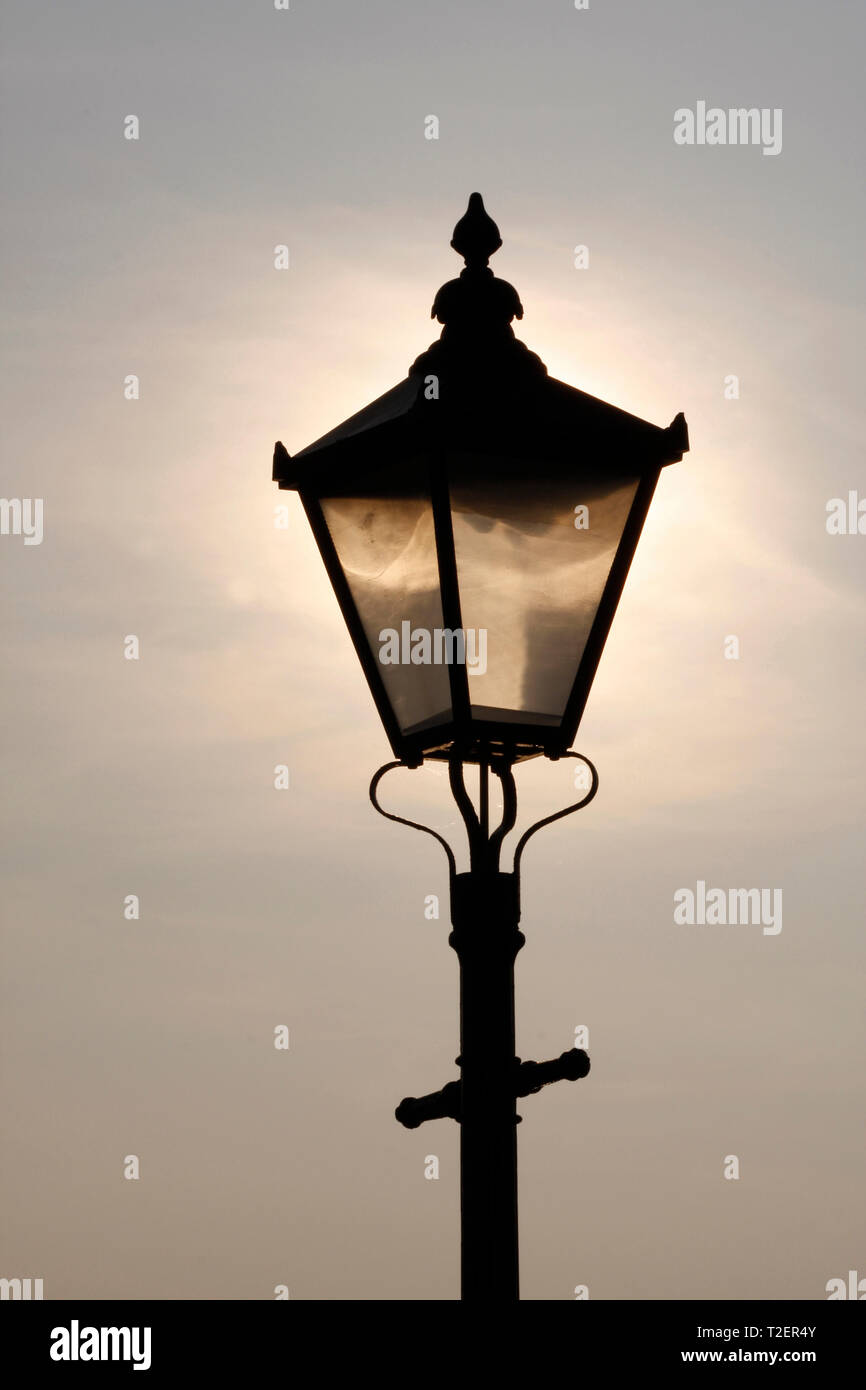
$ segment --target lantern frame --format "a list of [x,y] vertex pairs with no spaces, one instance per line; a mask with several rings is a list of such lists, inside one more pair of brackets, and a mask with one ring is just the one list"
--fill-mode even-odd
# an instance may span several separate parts
[[[277,442],[272,475],[281,489],[297,490],[394,755],[412,767],[427,758],[485,762],[493,758],[509,764],[536,756],[561,757],[574,741],[662,468],[680,459],[689,446],[685,417],[680,415],[664,430],[548,376],[543,362],[515,338],[509,323],[524,313],[514,287],[493,277],[486,260],[501,243],[495,223],[487,216],[479,195],[473,193],[466,216],[456,226],[452,244],[467,261],[462,274],[439,290],[431,314],[445,325],[440,339],[418,358],[404,381],[293,457]],[[405,730],[400,724],[323,511],[322,499],[383,494],[382,476],[394,479],[411,459],[415,492],[428,497],[432,512],[443,629],[462,632],[460,585],[451,506],[455,454],[474,456],[491,470],[503,458],[524,463],[527,477],[543,468],[576,482],[629,479],[636,487],[560,717],[544,714],[525,719],[473,714],[466,663],[448,662],[450,709]]]

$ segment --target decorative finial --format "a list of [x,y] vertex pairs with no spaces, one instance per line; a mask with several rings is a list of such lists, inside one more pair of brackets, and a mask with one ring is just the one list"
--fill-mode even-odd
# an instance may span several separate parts
[[546,375],[546,368],[539,358],[515,338],[511,322],[524,316],[518,293],[510,283],[496,277],[486,262],[503,245],[497,225],[486,212],[480,193],[471,193],[466,213],[456,224],[450,245],[467,262],[458,277],[442,284],[435,297],[430,315],[444,326],[439,340],[417,358],[410,369],[410,375],[445,375],[459,395],[461,381],[471,378],[475,385],[483,378],[495,381],[499,390],[503,381]]
[[502,242],[497,225],[486,212],[481,195],[475,192],[470,195],[466,213],[456,224],[450,246],[463,257],[467,267],[471,269],[485,267],[490,256],[501,247]]

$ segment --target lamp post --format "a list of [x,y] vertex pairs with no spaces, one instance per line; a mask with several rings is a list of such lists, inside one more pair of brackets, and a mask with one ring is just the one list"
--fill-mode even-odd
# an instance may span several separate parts
[[[580,757],[570,751],[661,469],[689,449],[684,415],[663,430],[550,377],[540,359],[515,338],[510,322],[524,313],[516,290],[490,270],[487,259],[502,245],[498,230],[475,192],[450,242],[466,266],[437,293],[431,314],[444,326],[439,340],[417,358],[405,380],[294,457],[276,443],[273,480],[299,494],[395,756],[374,775],[369,796],[380,814],[435,836],[449,862],[453,945],[460,963],[460,1077],[433,1094],[403,1100],[395,1114],[406,1127],[449,1116],[461,1125],[462,1299],[497,1302],[518,1300],[516,1100],[557,1079],[578,1079],[589,1072],[589,1057],[576,1048],[547,1063],[522,1062],[515,1056],[514,961],[521,946],[519,873],[524,847],[537,829],[588,804],[597,791],[598,776],[590,760],[584,798],[530,827],[516,845],[511,871],[500,871],[501,844],[516,822],[515,765],[534,756]],[[447,761],[451,788],[468,833],[470,871],[458,873],[453,849],[437,831],[381,809],[378,784],[392,767],[418,767],[426,759]],[[489,775],[502,786],[502,818],[490,829]],[[477,807],[467,789],[466,768],[478,765]]]

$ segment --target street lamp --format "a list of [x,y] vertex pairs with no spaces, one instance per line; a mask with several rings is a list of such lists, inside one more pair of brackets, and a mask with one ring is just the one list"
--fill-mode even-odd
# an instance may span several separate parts
[[[548,1063],[522,1063],[515,1057],[513,965],[524,938],[518,929],[520,859],[532,833],[589,803],[599,785],[596,770],[586,757],[588,790],[582,800],[531,827],[518,842],[511,873],[499,872],[500,848],[517,817],[513,765],[534,756],[567,757],[578,727],[661,468],[688,451],[687,425],[682,413],[664,430],[549,377],[542,361],[515,338],[510,322],[524,314],[516,290],[490,270],[487,259],[502,245],[498,230],[475,192],[451,242],[466,267],[437,293],[431,315],[444,325],[440,339],[417,358],[405,380],[294,457],[276,444],[273,476],[281,488],[298,491],[395,756],[372,779],[370,798],[382,815],[434,835],[449,857],[453,932],[449,938],[459,957],[461,1010],[460,1078],[434,1094],[402,1102],[396,1117],[408,1127],[449,1115],[461,1124],[462,1298],[498,1302],[518,1299],[516,1100],[553,1080],[586,1076],[590,1059],[577,1048]],[[458,874],[453,850],[437,832],[381,809],[378,782],[394,766],[417,767],[426,759],[444,760],[469,839],[470,872]],[[489,822],[489,772],[502,784],[502,820],[492,831]],[[479,765],[477,809],[466,787],[466,764]]]

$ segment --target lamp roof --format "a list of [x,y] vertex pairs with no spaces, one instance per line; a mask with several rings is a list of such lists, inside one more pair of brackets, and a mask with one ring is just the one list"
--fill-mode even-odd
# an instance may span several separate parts
[[523,458],[542,457],[576,467],[589,458],[595,467],[616,469],[624,458],[632,472],[678,461],[689,447],[686,419],[680,413],[665,430],[549,376],[542,361],[514,336],[510,322],[524,313],[513,286],[494,277],[486,262],[502,243],[497,226],[485,211],[480,194],[471,194],[466,215],[456,224],[452,245],[467,263],[458,278],[448,282],[437,292],[431,315],[444,324],[440,338],[414,361],[408,377],[291,458],[280,442],[274,453],[274,478],[282,488],[319,491],[363,480],[367,468],[437,449]]

